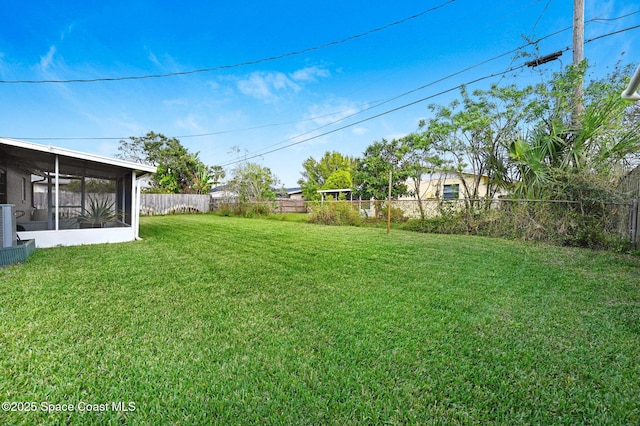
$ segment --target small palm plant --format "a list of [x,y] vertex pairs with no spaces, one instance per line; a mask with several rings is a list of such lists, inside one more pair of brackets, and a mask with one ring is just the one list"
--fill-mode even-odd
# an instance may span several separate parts
[[117,215],[114,211],[114,202],[104,198],[101,199],[89,197],[89,207],[82,213],[75,217],[81,228],[102,228],[106,222],[112,221],[117,219]]

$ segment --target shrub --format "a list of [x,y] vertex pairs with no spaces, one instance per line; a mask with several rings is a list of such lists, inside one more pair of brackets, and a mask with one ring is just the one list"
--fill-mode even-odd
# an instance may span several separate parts
[[629,239],[618,236],[609,224],[611,212],[600,202],[599,206],[584,205],[587,203],[519,202],[502,201],[499,208],[471,211],[457,211],[446,208],[442,209],[440,216],[423,220],[410,220],[401,229],[419,232],[454,234],[466,234],[505,238],[548,242],[553,244],[598,249],[607,249],[623,252],[631,250],[631,243]]
[[192,214],[201,213],[201,211],[197,208],[193,206],[185,205],[179,205],[172,208],[166,210],[165,213],[166,215],[181,214]]
[[140,209],[140,215],[145,216],[151,216],[158,215],[158,212],[152,208],[146,207]]
[[215,210],[215,213],[221,216],[223,216],[227,217],[235,215],[235,203],[220,203]]
[[312,223],[330,225],[359,225],[361,222],[361,218],[357,206],[353,206],[350,202],[336,201],[338,202],[327,202],[323,204],[315,202],[310,206],[311,210],[309,218],[309,222]]
[[245,217],[249,217],[266,216],[270,215],[273,211],[273,206],[269,203],[250,203],[252,204],[245,205],[245,209],[243,214]]
[[[386,202],[380,201],[375,201],[375,206],[374,210],[375,212],[375,216],[367,217],[367,222],[376,222],[382,221],[386,222],[388,217],[388,213],[387,206]],[[399,207],[394,207],[392,204],[391,211],[391,223],[402,223],[407,222],[408,218],[407,218],[403,209]],[[369,207],[368,203],[366,207]]]
[[[408,218],[405,216],[405,212],[400,208],[391,206],[391,222],[394,223],[402,223],[407,222]],[[386,220],[387,218],[387,210],[388,209],[384,208],[382,214],[384,219]]]

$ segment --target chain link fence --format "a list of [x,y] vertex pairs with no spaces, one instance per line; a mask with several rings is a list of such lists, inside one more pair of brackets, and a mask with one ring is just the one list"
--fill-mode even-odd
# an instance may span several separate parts
[[[458,199],[454,200],[391,200],[391,221],[396,222],[405,222],[404,228],[420,232],[463,234],[551,242],[557,244],[588,247],[618,248],[622,249],[633,244],[638,248],[638,202],[634,200],[625,202],[605,202],[597,200],[570,201],[558,200],[487,199]],[[347,203],[364,218],[371,220],[387,220],[387,201],[371,201],[325,201],[325,203]]]

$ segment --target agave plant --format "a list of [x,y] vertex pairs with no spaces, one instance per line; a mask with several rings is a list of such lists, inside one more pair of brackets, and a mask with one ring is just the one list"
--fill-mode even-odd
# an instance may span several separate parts
[[102,227],[107,222],[112,221],[117,219],[117,215],[114,211],[114,202],[104,198],[101,199],[89,197],[89,208],[84,209],[83,213],[79,214],[75,219],[82,227]]

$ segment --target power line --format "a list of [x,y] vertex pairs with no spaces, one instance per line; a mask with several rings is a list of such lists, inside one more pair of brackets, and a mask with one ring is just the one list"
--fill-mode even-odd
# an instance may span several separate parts
[[[365,108],[315,129],[313,131],[323,128],[372,109],[419,91],[446,80],[511,54],[549,38],[571,29],[573,27],[567,27],[560,30],[526,43],[516,48],[470,66],[433,81],[429,83],[394,96],[377,102],[368,102],[367,104],[374,103],[374,105]],[[187,138],[213,136],[217,135],[277,126],[302,123],[308,121],[312,121],[334,115],[340,114],[344,111],[339,111],[302,120],[282,123],[274,123],[239,129],[188,135],[176,135],[171,137],[180,138]],[[86,138],[76,137],[34,137],[12,137],[10,138],[26,140],[118,140],[127,139],[127,137],[90,137]],[[285,142],[308,133],[308,132],[295,136],[284,141]],[[264,149],[271,148],[271,146],[263,148]]]
[[599,21],[613,21],[621,19],[640,13],[640,10],[636,10],[636,11],[628,13],[629,14],[622,15],[618,17],[612,18],[602,18],[596,17],[592,18],[588,21],[586,22]]
[[[539,38],[509,51],[500,54],[486,60],[465,68],[441,78],[383,101],[377,104],[354,113],[306,132],[291,137],[253,152],[250,154],[254,158],[258,157],[263,150],[277,146],[305,135],[338,123],[352,117],[382,105],[406,96],[434,85],[473,69],[523,49],[527,47],[538,43],[543,40],[572,29],[572,27],[567,27],[563,29]],[[511,67],[514,61],[508,66]],[[508,69],[505,73],[510,71]]]
[[[424,89],[478,67],[519,51],[529,46],[537,44],[544,40],[572,29],[572,27],[567,27],[538,38],[515,48],[480,62],[418,87],[378,102],[369,102],[364,105],[374,103],[374,104],[309,131],[302,133],[272,145],[267,146],[256,151],[250,155],[257,153],[321,129],[332,125],[380,106]],[[187,135],[176,135],[170,137],[179,138],[190,138],[212,136],[237,132],[284,125],[296,124],[343,113],[345,111],[338,111],[297,121],[267,124],[240,129],[226,130],[215,132]],[[53,141],[58,140],[122,140],[129,137],[24,137],[6,136],[9,138],[25,140],[49,140]],[[609,33],[586,40],[585,44],[599,39],[638,28],[640,25]],[[639,13],[639,10],[619,17],[606,19],[602,18],[593,18],[585,22],[591,22],[601,20],[614,21]],[[508,69],[503,72],[503,75],[509,72],[522,68],[522,67],[511,68],[513,61],[511,61]],[[560,54],[569,49],[568,47],[555,53]],[[252,159],[260,155],[256,154]]]
[[[354,126],[409,107],[426,101],[436,97],[459,89],[465,86],[477,83],[481,81],[508,73],[529,66],[525,63],[515,67],[511,67],[506,70],[481,77],[459,85],[411,102],[366,118],[340,127],[293,143],[262,153],[243,157],[243,158],[230,161],[220,164],[220,166],[224,167],[269,154],[297,145],[331,134],[335,133]],[[585,44],[607,37],[635,29],[640,27],[640,25],[627,28],[585,40]],[[568,46],[558,52],[563,53],[572,49]]]
[[465,86],[479,82],[493,77],[525,67],[524,64],[498,73],[494,73],[468,82],[436,93],[400,106],[383,112],[363,119],[343,126],[287,145],[263,153],[245,157],[241,159],[228,162],[219,165],[223,167],[272,153],[300,144],[328,135],[380,117],[409,107],[426,101],[433,98],[459,89]]
[[602,35],[598,36],[585,40],[584,44],[613,35],[619,34],[630,30],[640,28],[640,25],[635,25],[637,26],[629,27],[627,28]]
[[542,12],[534,24],[532,28],[532,31],[534,31],[538,24],[541,20],[545,14],[552,0],[548,0]]
[[228,65],[170,73],[138,76],[114,77],[87,79],[49,80],[0,80],[0,83],[9,84],[32,84],[55,83],[90,83],[112,81],[120,81],[162,78],[209,72],[240,67],[248,66],[281,59],[327,48],[371,35],[416,19],[441,8],[456,1],[457,0],[447,0],[447,1],[428,9],[395,22],[335,41],[333,41],[320,45],[286,53],[275,56]]

